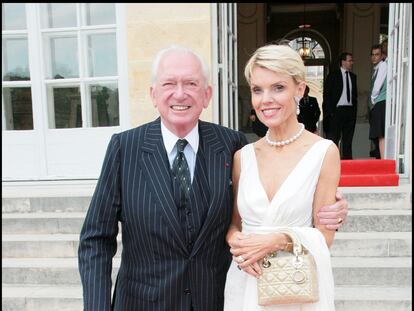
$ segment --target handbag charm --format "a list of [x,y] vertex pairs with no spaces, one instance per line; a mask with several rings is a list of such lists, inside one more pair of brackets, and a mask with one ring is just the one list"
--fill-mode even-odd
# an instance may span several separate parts
[[315,261],[312,254],[302,245],[294,232],[282,230],[284,231],[278,231],[286,234],[291,238],[293,245],[293,252],[279,251],[267,255],[263,260],[262,265],[262,276],[257,280],[258,300],[259,305],[264,306],[280,304],[297,304],[318,302],[319,298],[318,278]]

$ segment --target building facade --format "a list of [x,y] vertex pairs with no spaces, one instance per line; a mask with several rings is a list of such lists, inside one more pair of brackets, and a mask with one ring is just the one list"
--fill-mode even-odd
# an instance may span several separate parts
[[[294,40],[297,26],[288,26],[282,33],[272,32],[272,24],[278,14],[297,11],[297,16],[302,16],[302,5],[269,7],[265,4],[193,4],[189,3],[171,4],[20,3],[2,3],[2,11],[2,176],[3,186],[15,189],[24,184],[47,185],[62,181],[72,181],[72,185],[88,182],[94,183],[98,177],[107,145],[112,134],[140,125],[157,117],[157,110],[153,107],[149,94],[151,79],[151,63],[156,52],[172,44],[179,44],[190,48],[201,54],[210,66],[214,95],[209,107],[202,114],[202,119],[240,130],[244,130],[247,111],[250,105],[243,75],[243,67],[250,53],[276,36]],[[389,41],[389,60],[387,110],[386,157],[397,161],[397,169],[401,179],[411,184],[412,135],[412,88],[412,4],[390,3],[387,7],[388,17],[387,34]],[[359,98],[367,98],[367,87],[371,71],[368,54],[370,46],[380,40],[381,28],[381,6],[377,4],[345,4],[341,6],[313,7],[308,10],[331,12],[338,22],[332,37],[321,30],[312,29],[305,35],[319,40],[325,61],[318,60],[308,61],[307,66],[322,66],[322,75],[326,75],[334,55],[340,50],[350,50],[360,63],[356,70],[362,85]],[[361,121],[359,125],[361,139],[354,139],[364,149],[368,143],[364,106],[358,110]]]

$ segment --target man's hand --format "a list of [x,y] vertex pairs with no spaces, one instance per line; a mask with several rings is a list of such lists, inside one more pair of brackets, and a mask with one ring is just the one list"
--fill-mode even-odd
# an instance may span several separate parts
[[348,211],[348,202],[343,198],[341,193],[337,189],[336,196],[337,201],[333,205],[323,206],[316,215],[319,217],[319,224],[326,225],[326,229],[331,230],[335,230],[341,227],[345,221],[347,217]]

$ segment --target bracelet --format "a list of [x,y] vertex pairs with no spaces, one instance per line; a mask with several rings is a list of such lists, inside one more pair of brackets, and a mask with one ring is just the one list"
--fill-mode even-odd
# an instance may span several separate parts
[[287,242],[287,243],[284,249],[285,252],[292,252],[293,248],[293,243],[291,242]]

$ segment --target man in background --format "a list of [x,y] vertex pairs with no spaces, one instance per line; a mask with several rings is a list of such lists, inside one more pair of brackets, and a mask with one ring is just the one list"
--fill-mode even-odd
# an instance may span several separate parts
[[321,112],[316,98],[308,95],[310,90],[307,84],[304,93],[304,95],[300,101],[299,106],[300,112],[298,116],[298,121],[305,125],[305,129],[313,133],[317,134],[317,123],[319,119]]
[[254,109],[251,109],[251,114],[250,112],[249,120],[251,121],[252,127],[252,131],[260,138],[265,136],[268,129],[258,118]]
[[345,52],[340,55],[339,64],[341,68],[328,74],[324,84],[323,101],[322,105],[324,117],[323,124],[326,138],[333,140],[337,145],[341,152],[341,159],[352,159],[352,142],[356,123],[357,105],[357,78],[355,74],[351,72],[353,65],[353,57],[351,53]]
[[374,144],[379,150],[381,160],[384,158],[384,151],[385,121],[386,97],[387,87],[386,83],[387,71],[387,60],[382,60],[383,54],[383,50],[381,45],[378,44],[371,47],[371,61],[374,67],[371,81],[371,85],[369,97],[369,109],[370,107],[369,120],[370,125],[369,134],[369,139],[373,141]]

